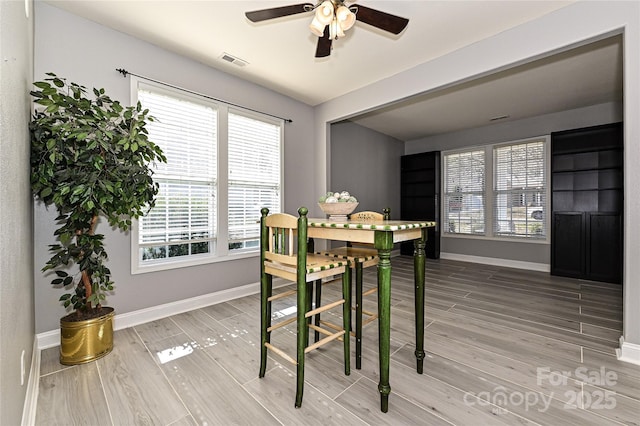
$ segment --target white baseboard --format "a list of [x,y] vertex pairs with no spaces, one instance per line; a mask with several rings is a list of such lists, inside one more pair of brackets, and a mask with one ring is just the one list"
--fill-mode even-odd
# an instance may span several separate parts
[[620,348],[616,350],[618,360],[635,364],[640,366],[640,345],[631,343],[625,342],[623,337],[620,337]]
[[530,270],[542,272],[550,272],[550,265],[546,264],[530,262],[512,260],[497,258],[450,253],[440,252],[440,258],[450,260],[462,261],[467,262],[514,268]]
[[[258,293],[260,290],[259,282],[250,284],[178,301],[130,312],[122,314],[116,314],[114,318],[114,330],[120,330],[163,318],[207,306]],[[60,345],[60,330],[58,329],[37,334],[36,338],[38,351]],[[284,284],[274,280],[274,287]]]
[[21,425],[24,426],[29,426],[35,424],[36,411],[39,388],[39,377],[41,358],[41,354],[38,348],[38,340],[34,337],[33,351],[32,354],[31,367],[29,373],[28,381],[24,404]]

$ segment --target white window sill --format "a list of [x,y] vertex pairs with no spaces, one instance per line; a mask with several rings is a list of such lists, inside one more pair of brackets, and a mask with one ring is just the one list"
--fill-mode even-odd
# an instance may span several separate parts
[[529,244],[544,244],[549,245],[550,241],[548,237],[545,239],[537,239],[521,237],[502,237],[481,235],[467,234],[459,234],[441,233],[441,238],[464,239],[474,239],[491,241],[508,242],[522,243]]
[[259,250],[255,251],[229,254],[225,256],[218,256],[204,255],[200,257],[192,257],[188,259],[173,260],[143,265],[132,265],[131,275],[170,270],[188,267],[197,266],[215,263],[224,262],[256,257],[260,256]]

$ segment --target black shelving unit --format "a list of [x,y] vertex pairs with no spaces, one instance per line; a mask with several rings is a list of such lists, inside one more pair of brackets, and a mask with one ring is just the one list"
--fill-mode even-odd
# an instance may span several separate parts
[[[440,253],[440,151],[434,151],[423,153],[401,156],[401,220],[434,220],[438,225],[434,228],[429,228],[427,232],[426,257],[438,260]],[[401,243],[401,253],[405,255],[412,255],[414,248],[413,243]]]
[[552,133],[551,138],[552,237],[551,250],[551,274],[600,281],[620,283],[622,278],[623,202],[623,123],[612,124]]

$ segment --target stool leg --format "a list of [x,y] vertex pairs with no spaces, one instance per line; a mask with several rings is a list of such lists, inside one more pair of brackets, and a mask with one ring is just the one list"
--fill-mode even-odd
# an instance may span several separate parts
[[344,351],[345,375],[350,375],[350,337],[351,315],[351,269],[347,266],[342,277],[342,292],[345,302],[343,305],[343,326],[345,331],[344,340]]
[[267,348],[265,344],[270,341],[270,333],[267,331],[271,324],[271,304],[268,300],[272,293],[272,276],[263,272],[261,279],[261,356],[259,376],[260,378],[264,377],[266,371],[267,357]]
[[[307,291],[306,297],[306,301],[307,305],[306,308],[305,313],[310,311],[312,308],[313,293],[314,283],[312,280],[311,282],[307,283],[306,291]],[[312,317],[310,317],[306,319],[307,325],[307,330],[309,325],[312,321]],[[307,337],[306,346],[310,345],[309,344],[309,333],[307,332]],[[321,285],[320,280],[316,280],[316,285]],[[317,337],[316,340],[317,342]]]
[[[322,283],[321,279],[317,280],[316,279],[315,298],[315,307],[317,308],[321,306]],[[314,316],[314,323],[316,326],[320,326],[320,315],[319,313]],[[318,342],[320,338],[319,332],[315,330],[314,335],[315,342]]]
[[301,406],[303,397],[304,383],[305,350],[308,344],[309,330],[307,320],[305,316],[308,307],[306,278],[303,274],[299,274],[297,285],[297,310],[296,314],[297,318],[297,371],[296,376],[297,380],[296,389],[295,407],[298,408]]

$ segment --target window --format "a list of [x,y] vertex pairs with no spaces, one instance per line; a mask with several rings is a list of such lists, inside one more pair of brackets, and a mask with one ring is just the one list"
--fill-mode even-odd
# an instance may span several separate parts
[[494,148],[494,186],[495,190],[494,205],[493,235],[523,237],[546,237],[546,229],[544,225],[546,213],[545,150],[544,140],[498,147]]
[[280,200],[280,126],[237,113],[229,112],[229,200],[228,204],[229,250],[236,251],[247,249],[257,250],[259,247],[260,227],[256,217],[262,207],[267,207],[274,213],[279,212]]
[[456,234],[477,235],[492,237],[521,238],[547,240],[547,221],[546,206],[547,194],[546,171],[547,165],[546,138],[536,138],[529,140],[474,148],[469,150],[444,153],[443,158],[444,177],[443,182],[443,233],[451,235]]
[[485,150],[470,151],[444,155],[444,210],[444,231],[452,233],[473,234],[484,234],[485,213],[484,215],[485,201]]
[[143,217],[139,219],[132,238],[132,272],[143,272],[211,262],[246,253],[257,253],[259,246],[259,228],[260,208],[267,207],[274,212],[279,212],[281,207],[281,168],[282,120],[244,111],[206,98],[137,81],[137,95],[144,108],[148,108],[155,120],[147,124],[149,138],[162,148],[168,161],[154,166],[154,180],[160,185],[155,206]]

